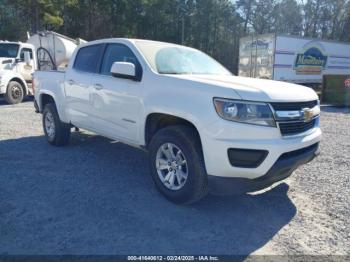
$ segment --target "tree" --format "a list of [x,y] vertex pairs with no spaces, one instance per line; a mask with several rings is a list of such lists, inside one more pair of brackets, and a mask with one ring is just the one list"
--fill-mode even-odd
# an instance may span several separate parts
[[0,0],[0,39],[17,40],[26,41],[26,31],[34,32],[41,30],[53,30],[75,38],[79,37],[88,40],[103,38],[119,37],[143,38],[178,43],[183,41],[185,45],[192,46],[212,55],[232,71],[237,73],[237,66],[239,43],[240,38],[250,34],[279,33],[321,38],[344,41],[350,41],[350,0],[201,0],[58,0]]

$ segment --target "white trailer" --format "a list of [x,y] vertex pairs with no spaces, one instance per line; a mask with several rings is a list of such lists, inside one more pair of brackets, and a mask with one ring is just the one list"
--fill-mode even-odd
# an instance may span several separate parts
[[272,34],[245,37],[240,40],[239,69],[239,76],[270,79],[301,84],[312,86],[321,84],[323,75],[328,74],[350,74],[350,43],[345,43],[298,37]]
[[19,103],[28,95],[33,95],[32,84],[32,75],[35,70],[55,70],[64,69],[75,49],[80,43],[86,41],[72,39],[54,32],[48,31],[40,32],[29,37],[27,43],[0,41],[0,95],[4,95],[7,102],[11,104]]

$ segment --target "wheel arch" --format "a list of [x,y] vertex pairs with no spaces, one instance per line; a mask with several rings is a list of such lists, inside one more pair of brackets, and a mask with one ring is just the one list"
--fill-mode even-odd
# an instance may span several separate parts
[[10,82],[17,82],[21,85],[24,90],[24,95],[27,96],[29,92],[28,87],[25,81],[24,80],[24,79],[19,78],[21,77],[15,76],[17,77],[13,77],[8,81],[7,85],[7,89]]
[[57,108],[56,103],[54,98],[51,94],[43,93],[41,94],[40,95],[40,99],[39,103],[40,111],[42,112],[45,106],[49,103],[53,103]]
[[152,138],[156,133],[158,131],[163,128],[170,126],[179,125],[189,126],[195,130],[198,136],[199,141],[202,148],[201,136],[200,138],[200,133],[196,125],[191,121],[183,117],[170,114],[153,112],[147,115],[145,123],[144,134],[145,145],[146,147],[147,148]]
[[38,94],[36,94],[36,97],[39,109],[39,112],[42,113],[46,104],[51,102],[54,103],[61,121],[66,123],[70,123],[70,120],[68,119],[67,118],[65,110],[65,106],[59,102],[63,100],[61,99],[60,98],[60,94],[57,95],[53,92],[49,90],[45,89],[46,90],[40,90]]

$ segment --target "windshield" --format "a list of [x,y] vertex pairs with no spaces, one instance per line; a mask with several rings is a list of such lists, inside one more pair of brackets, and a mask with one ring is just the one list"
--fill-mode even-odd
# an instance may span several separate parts
[[0,57],[7,57],[12,58],[17,57],[18,49],[19,49],[19,45],[15,44],[2,44],[4,43],[0,44]]
[[160,74],[198,74],[221,75],[232,75],[229,71],[212,58],[200,51],[190,48],[170,44],[155,42],[137,41],[136,45],[143,54],[153,69]]
[[14,44],[2,43],[0,45],[0,57],[13,58],[17,57],[18,49],[19,49],[19,45],[18,44]]

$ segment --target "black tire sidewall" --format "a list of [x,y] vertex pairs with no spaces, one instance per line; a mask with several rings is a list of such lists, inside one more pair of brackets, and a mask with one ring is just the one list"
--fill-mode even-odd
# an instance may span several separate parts
[[[180,204],[186,203],[190,203],[194,196],[197,192],[199,185],[200,180],[204,178],[202,176],[206,175],[205,168],[199,164],[204,162],[200,158],[201,156],[198,151],[195,147],[195,143],[192,143],[188,140],[180,133],[173,130],[161,130],[152,140],[149,147],[149,163],[152,177],[159,191],[167,198],[173,202]],[[178,147],[183,153],[187,161],[188,172],[188,176],[184,186],[178,190],[173,190],[169,189],[163,184],[158,175],[156,164],[156,157],[159,147],[166,143],[172,143]]]
[[[13,104],[17,104],[22,102],[25,96],[24,91],[25,93],[25,91],[22,85],[19,83],[15,81],[11,81],[8,85],[6,93],[6,97],[5,98],[8,103]],[[16,86],[18,87],[22,90],[21,92],[21,96],[17,99],[13,98],[12,95],[12,88]]]
[[[43,111],[42,118],[42,123],[45,135],[46,138],[49,143],[56,146],[61,146],[67,144],[69,140],[70,134],[70,127],[66,124],[62,123],[59,117],[55,104],[50,103],[46,105]],[[54,120],[55,130],[55,134],[53,138],[50,138],[47,133],[45,125],[45,119],[46,115],[49,111],[52,115]]]
[[[54,144],[57,136],[58,134],[58,130],[57,121],[58,115],[56,111],[53,107],[55,107],[51,104],[47,104],[44,109],[42,117],[43,117],[42,124],[43,124],[43,128],[45,135],[45,136],[47,140],[50,144]],[[47,133],[47,131],[45,125],[45,118],[47,114],[47,113],[51,113],[53,117],[55,126],[55,136],[52,138],[49,137]]]

